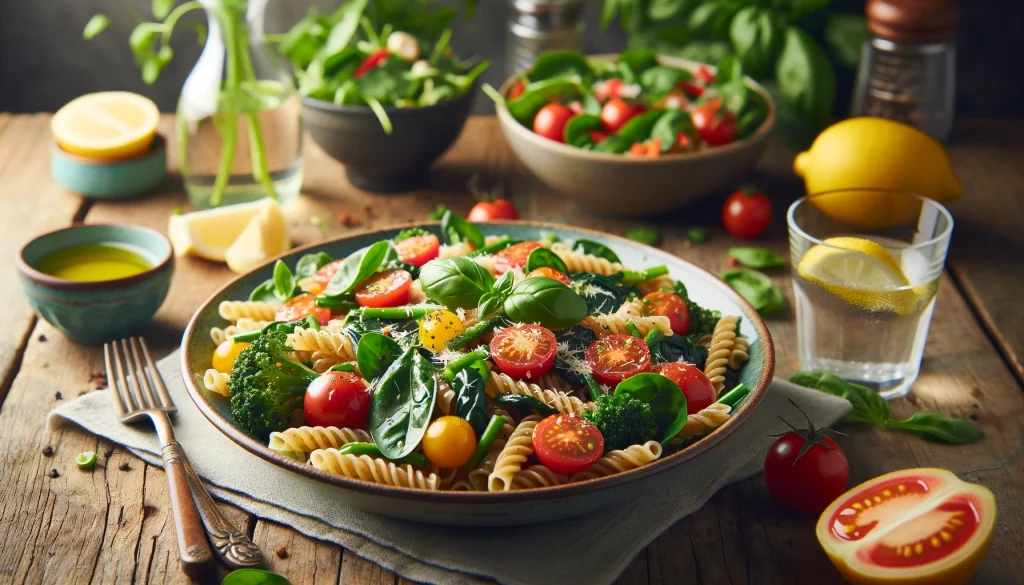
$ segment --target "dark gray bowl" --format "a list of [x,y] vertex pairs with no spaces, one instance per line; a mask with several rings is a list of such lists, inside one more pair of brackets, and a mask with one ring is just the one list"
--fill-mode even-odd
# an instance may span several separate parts
[[384,108],[393,123],[393,134],[385,134],[378,119],[368,106],[339,106],[332,103],[310,98],[303,98],[303,116],[305,124],[313,139],[327,154],[344,165],[349,181],[358,188],[373,192],[397,192],[423,188],[429,185],[431,164],[451,146],[459,135],[470,112],[476,89],[475,84],[470,90],[455,98],[422,108]]

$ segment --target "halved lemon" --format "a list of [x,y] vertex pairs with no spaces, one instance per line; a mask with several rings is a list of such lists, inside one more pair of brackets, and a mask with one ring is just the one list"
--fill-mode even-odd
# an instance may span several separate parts
[[82,96],[73,100],[60,109],[51,120],[51,130],[57,144],[68,153],[90,158],[105,159],[126,159],[145,152],[153,141],[159,120],[159,112],[156,105],[146,97],[128,92],[102,92]]
[[800,276],[821,286],[833,294],[852,304],[873,311],[891,311],[901,315],[911,313],[917,304],[917,293],[912,289],[896,258],[886,249],[874,241],[855,237],[835,237],[824,240],[822,245],[815,245],[808,250],[799,263],[797,269]]
[[290,239],[288,235],[286,222],[276,202],[268,199],[264,208],[257,214],[251,218],[248,224],[238,237],[225,252],[225,259],[229,268],[237,273],[248,271],[266,260],[287,250],[290,246]]
[[277,207],[277,203],[269,199],[254,202],[220,207],[178,215],[171,215],[169,222],[168,233],[176,254],[180,256],[190,254],[216,261],[225,261],[226,250],[235,242],[250,223],[252,219],[269,206]]

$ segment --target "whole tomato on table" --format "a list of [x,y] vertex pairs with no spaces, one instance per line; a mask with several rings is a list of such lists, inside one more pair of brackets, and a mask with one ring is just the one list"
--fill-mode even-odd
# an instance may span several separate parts
[[763,192],[748,187],[734,192],[726,199],[722,213],[722,220],[726,229],[732,236],[742,239],[755,239],[764,233],[770,223],[772,215],[772,209],[771,202]]
[[776,500],[788,508],[800,512],[818,514],[824,510],[837,498],[846,491],[849,477],[849,466],[845,454],[839,445],[830,437],[827,429],[816,429],[805,414],[807,429],[798,429],[786,423],[793,430],[784,434],[773,443],[764,461],[765,481],[769,491]]
[[516,220],[520,218],[514,205],[506,199],[496,199],[492,201],[480,201],[469,212],[467,219],[472,222],[483,222],[499,220]]

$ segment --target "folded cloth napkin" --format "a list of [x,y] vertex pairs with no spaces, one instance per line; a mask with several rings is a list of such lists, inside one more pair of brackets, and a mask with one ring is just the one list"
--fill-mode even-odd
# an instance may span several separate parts
[[[612,582],[644,547],[679,519],[699,509],[721,487],[756,474],[775,433],[787,431],[778,414],[796,422],[801,418],[788,399],[795,400],[819,428],[835,421],[850,408],[845,400],[776,380],[754,414],[719,445],[685,467],[663,474],[665,488],[653,491],[643,498],[581,517],[538,525],[501,528],[446,527],[388,518],[356,509],[339,501],[336,488],[277,467],[235,445],[210,424],[188,397],[181,378],[177,351],[157,364],[178,409],[174,424],[176,436],[199,475],[206,481],[213,496],[264,518],[287,525],[313,538],[334,542],[409,579],[437,583],[484,583],[492,580],[509,585],[537,583],[540,575],[549,583],[600,585]],[[48,415],[51,428],[69,422],[130,449],[134,454],[152,465],[161,465],[156,434],[146,425],[135,427],[120,424],[115,417],[109,391],[95,391],[63,404]],[[614,546],[600,546],[601,540],[614,539]]]

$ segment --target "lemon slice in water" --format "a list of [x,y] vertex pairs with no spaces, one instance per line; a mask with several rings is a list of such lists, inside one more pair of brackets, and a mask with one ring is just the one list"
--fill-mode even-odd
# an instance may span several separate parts
[[913,290],[898,261],[890,252],[876,242],[858,237],[835,237],[824,240],[824,245],[816,245],[810,248],[800,261],[797,270],[800,276],[819,285],[831,293],[852,304],[871,311],[888,311],[903,315],[911,313],[917,306],[918,294]]

